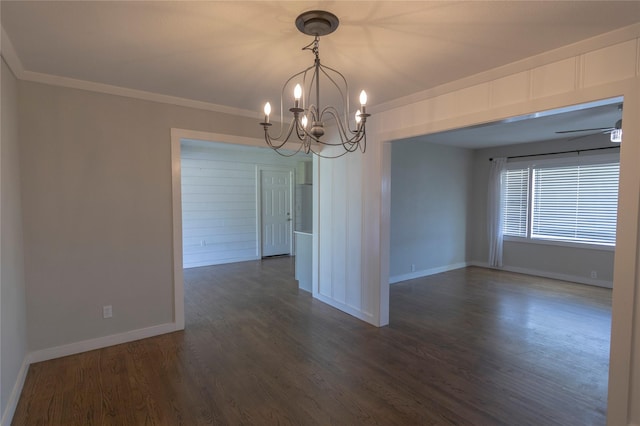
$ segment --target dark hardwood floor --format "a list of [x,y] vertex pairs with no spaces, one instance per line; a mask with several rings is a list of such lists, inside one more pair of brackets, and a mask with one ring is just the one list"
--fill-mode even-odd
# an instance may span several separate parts
[[392,285],[390,297],[391,324],[377,329],[311,298],[309,294],[298,290],[292,278],[293,261],[289,257],[185,270],[186,330],[32,365],[12,425],[238,425],[326,425],[330,424],[425,425],[601,425],[605,424],[610,325],[611,290],[476,268],[463,269]]

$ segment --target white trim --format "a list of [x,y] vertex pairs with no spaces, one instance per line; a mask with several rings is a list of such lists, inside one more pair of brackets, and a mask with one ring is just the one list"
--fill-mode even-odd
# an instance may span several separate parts
[[156,336],[180,330],[176,323],[168,323],[158,325],[97,338],[82,341],[40,350],[29,353],[29,359],[30,363],[40,362],[71,355],[98,349]]
[[176,128],[171,128],[171,136],[172,140],[177,139],[179,143],[181,139],[191,139],[209,142],[216,142],[230,144],[253,146],[264,148],[267,146],[263,138],[257,138],[247,137],[229,134],[225,134],[208,132]]
[[25,381],[30,363],[29,355],[27,355],[24,360],[20,369],[13,388],[8,400],[0,422],[0,426],[10,426],[14,416]]
[[183,265],[183,247],[182,224],[181,182],[181,137],[174,138],[174,132],[172,128],[171,135],[171,163],[172,171],[171,175],[172,187],[172,211],[173,225],[172,229],[173,247],[173,270],[174,296],[174,304],[173,308],[174,320],[178,329],[184,329],[185,324],[184,305],[184,288]]
[[314,292],[313,297],[326,304],[332,307],[348,314],[352,316],[368,323],[373,326],[374,322],[374,316],[357,308],[355,308],[349,305],[338,302],[334,299],[323,295],[319,292]]
[[200,262],[193,264],[189,266],[185,266],[184,269],[191,269],[204,267],[232,263],[238,263],[243,262],[260,260],[261,258],[257,256],[244,257],[240,258],[230,258],[219,261],[212,263],[209,261]]
[[196,100],[152,92],[95,82],[64,77],[30,71],[24,71],[17,77],[23,80],[45,84],[89,91],[132,98],[197,109],[222,113],[258,119],[261,116],[259,112],[252,111]]
[[468,262],[462,262],[458,263],[417,271],[406,274],[399,275],[393,276],[389,278],[389,284],[394,284],[399,282],[428,276],[453,270],[464,268],[468,266]]
[[0,47],[1,55],[4,59],[6,63],[16,77],[19,78],[24,74],[24,68],[22,63],[19,57],[16,53],[12,43],[10,39],[4,29],[4,27],[0,27],[1,37],[1,43]]
[[59,76],[26,70],[23,65],[3,27],[1,31],[2,43],[1,54],[16,77],[22,80],[51,85],[83,90],[132,98],[168,104],[252,118],[259,119],[261,116],[259,111],[254,111],[185,98],[102,83]]
[[485,262],[471,261],[473,262],[469,262],[469,266],[474,266],[497,270],[547,278],[600,287],[612,289],[614,285],[612,281],[594,279],[578,276],[551,272],[534,269],[508,266],[503,265],[503,268],[492,268]]
[[580,249],[596,250],[601,251],[611,252],[615,251],[615,246],[610,245],[586,243],[581,243],[577,242],[546,239],[514,236],[508,235],[504,235],[503,238],[505,242],[515,243],[530,244],[545,245],[556,246]]
[[[556,62],[576,57],[581,58],[583,54],[620,43],[635,39],[640,36],[640,24],[637,23],[614,30],[607,33],[601,34],[533,56],[450,82],[376,105],[368,106],[369,112],[375,114],[427,100],[445,94],[454,92],[492,81],[521,72],[532,70]],[[640,60],[637,68],[640,70]]]

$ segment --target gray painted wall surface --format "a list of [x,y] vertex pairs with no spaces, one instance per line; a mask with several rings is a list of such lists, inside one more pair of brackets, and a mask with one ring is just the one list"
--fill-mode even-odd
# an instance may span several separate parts
[[[601,282],[613,282],[613,268],[614,252],[609,250],[599,250],[505,241],[503,260],[505,267],[524,269],[552,274],[576,277],[587,281],[591,279],[591,271],[597,271],[597,280]],[[597,136],[572,141],[550,142],[514,145],[478,150],[474,152],[473,173],[473,205],[472,246],[470,261],[484,263],[488,262],[488,246],[486,220],[487,205],[486,204],[490,158],[563,151],[575,149],[584,149],[607,146],[611,146],[607,136]],[[606,150],[580,153],[582,156],[606,153],[613,154],[619,150]],[[562,156],[576,156],[575,153]]]
[[411,274],[411,264],[415,265],[415,273],[466,262],[471,233],[467,224],[472,213],[470,209],[473,154],[471,150],[413,141],[400,141],[392,143],[391,178],[390,278]]
[[22,223],[18,136],[17,91],[17,81],[3,60],[1,60],[1,117],[0,172],[1,192],[0,233],[1,238],[0,311],[1,318],[0,343],[1,350],[0,367],[1,384],[0,389],[0,417],[5,412],[8,402],[27,352],[27,336]]
[[[171,145],[170,128],[177,128],[258,138],[261,131],[255,120],[224,114],[92,92],[21,81],[19,102],[21,150],[20,154],[23,197],[29,350],[37,350],[172,322],[173,300]],[[113,318],[102,319],[102,305],[113,305]]]

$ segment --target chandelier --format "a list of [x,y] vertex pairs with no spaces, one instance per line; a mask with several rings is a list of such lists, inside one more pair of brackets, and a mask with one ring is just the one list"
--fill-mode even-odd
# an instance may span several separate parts
[[[324,158],[335,158],[359,150],[364,153],[366,149],[366,119],[371,115],[366,113],[367,94],[363,89],[359,96],[360,108],[351,117],[349,101],[349,91],[346,79],[341,73],[320,63],[319,46],[320,37],[332,33],[338,28],[339,20],[335,15],[325,11],[315,10],[303,13],[297,17],[295,23],[298,30],[303,33],[314,37],[313,42],[301,49],[311,51],[315,57],[313,65],[291,76],[283,85],[280,104],[280,119],[284,121],[284,105],[285,91],[295,85],[293,92],[293,106],[289,110],[293,116],[288,127],[281,123],[279,136],[271,136],[269,130],[272,125],[270,121],[271,105],[267,102],[264,108],[264,122],[260,123],[264,128],[266,144],[282,156],[291,156],[301,151],[314,154]],[[321,105],[321,93],[324,101],[327,97],[340,103],[339,108],[329,105],[325,106]],[[331,142],[322,139],[326,132],[325,128],[335,133]],[[300,145],[293,151],[285,146],[290,140]],[[327,92],[321,92],[320,81],[329,83]],[[330,149],[321,153],[319,149],[323,145],[343,148]]]

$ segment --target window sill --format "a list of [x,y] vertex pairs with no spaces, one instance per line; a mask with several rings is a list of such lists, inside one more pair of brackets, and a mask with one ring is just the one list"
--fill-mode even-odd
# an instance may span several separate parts
[[596,244],[580,243],[553,240],[537,239],[526,238],[522,237],[508,236],[503,236],[503,241],[510,242],[514,242],[526,244],[548,245],[553,246],[558,246],[562,247],[584,249],[593,250],[615,252],[615,246],[600,245]]

